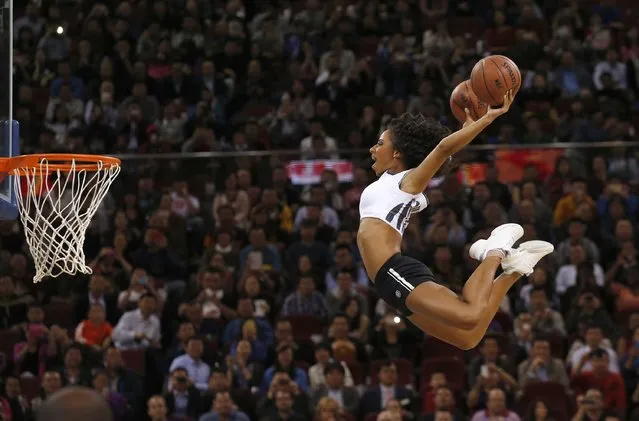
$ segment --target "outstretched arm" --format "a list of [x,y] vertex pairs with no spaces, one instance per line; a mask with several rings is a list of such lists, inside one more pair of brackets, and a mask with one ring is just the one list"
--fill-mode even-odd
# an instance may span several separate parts
[[401,190],[411,194],[418,194],[425,191],[430,181],[433,177],[450,157],[465,147],[498,117],[508,111],[513,101],[513,94],[509,90],[504,97],[504,104],[499,108],[489,108],[487,113],[476,121],[472,120],[469,115],[469,111],[465,109],[467,119],[462,128],[443,139],[440,142],[422,162],[419,166],[408,173],[404,178],[401,185]]

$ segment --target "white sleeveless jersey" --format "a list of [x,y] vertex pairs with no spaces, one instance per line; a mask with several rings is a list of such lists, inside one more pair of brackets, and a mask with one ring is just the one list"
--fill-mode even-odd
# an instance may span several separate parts
[[414,195],[400,190],[400,183],[409,170],[394,174],[390,174],[386,172],[376,181],[367,186],[364,190],[361,195],[359,206],[360,220],[364,218],[376,218],[384,221],[402,235],[408,223],[412,213],[420,212],[427,207],[428,203],[427,199],[424,193]]

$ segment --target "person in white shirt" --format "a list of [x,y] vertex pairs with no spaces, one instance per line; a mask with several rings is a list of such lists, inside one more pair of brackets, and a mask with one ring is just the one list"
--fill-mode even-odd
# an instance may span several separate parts
[[[603,333],[602,328],[596,325],[591,325],[586,328],[584,335],[585,343],[580,347],[575,349],[568,357],[567,364],[571,366],[571,370],[574,372],[580,365],[581,360],[588,357],[593,350],[602,349],[608,354],[609,360],[609,371],[616,373],[620,373],[618,358],[616,352],[608,345]],[[592,366],[589,361],[585,361],[580,371],[592,371]]]
[[606,60],[598,62],[595,66],[593,74],[593,82],[596,88],[600,90],[604,88],[604,86],[601,79],[604,74],[609,74],[617,87],[621,89],[626,89],[628,85],[626,66],[626,64],[619,60],[617,50],[611,49],[606,52]]
[[138,309],[124,313],[113,331],[112,336],[115,346],[119,349],[145,349],[151,347],[159,347],[161,338],[159,318],[154,314],[157,303],[157,298],[151,294],[145,294],[138,300]]
[[[569,253],[569,260],[568,264],[562,265],[559,269],[555,278],[555,284],[556,292],[561,296],[571,287],[576,285],[577,283],[578,268],[585,264],[590,257],[586,255],[586,251],[583,244],[579,243],[576,243],[571,245]],[[591,263],[595,282],[600,287],[604,287],[605,275],[601,266],[597,263]]]
[[174,359],[170,366],[169,373],[180,367],[185,369],[190,379],[196,388],[203,392],[205,392],[208,388],[208,382],[210,374],[210,366],[201,359],[204,348],[202,339],[198,337],[192,337],[188,339],[186,349],[186,354],[180,356]]

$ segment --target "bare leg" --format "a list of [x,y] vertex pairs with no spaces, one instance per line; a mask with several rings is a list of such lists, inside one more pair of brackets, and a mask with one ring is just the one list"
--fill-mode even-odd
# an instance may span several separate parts
[[[522,275],[514,273],[509,275],[501,274],[495,281],[486,306],[482,313],[479,321],[473,329],[469,330],[462,329],[452,326],[440,317],[415,313],[407,318],[423,331],[432,336],[465,350],[474,348],[479,344],[495,315],[499,309],[502,301],[509,290]],[[448,290],[449,294],[452,298],[458,298],[452,291]]]
[[435,317],[454,328],[471,330],[477,327],[488,305],[496,270],[500,266],[502,258],[497,256],[487,256],[466,282],[461,298],[447,288],[432,282],[422,283],[409,294],[406,300],[407,307],[413,313],[429,317]]

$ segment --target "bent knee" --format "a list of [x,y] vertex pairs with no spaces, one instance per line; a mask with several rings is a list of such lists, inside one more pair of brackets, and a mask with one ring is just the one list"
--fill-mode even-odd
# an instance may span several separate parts
[[459,348],[465,351],[471,350],[477,347],[481,341],[481,337],[477,338],[470,335],[468,335],[461,338],[454,345]]

